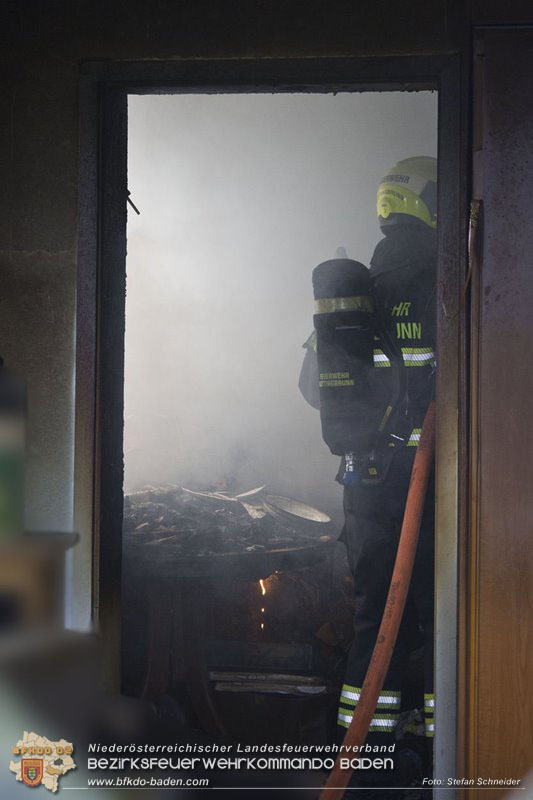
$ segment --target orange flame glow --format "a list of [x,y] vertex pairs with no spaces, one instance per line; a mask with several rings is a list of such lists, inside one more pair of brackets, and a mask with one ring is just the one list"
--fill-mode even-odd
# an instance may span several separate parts
[[260,579],[259,582],[261,589],[261,590],[263,597],[266,593],[266,587],[265,587],[263,579]]

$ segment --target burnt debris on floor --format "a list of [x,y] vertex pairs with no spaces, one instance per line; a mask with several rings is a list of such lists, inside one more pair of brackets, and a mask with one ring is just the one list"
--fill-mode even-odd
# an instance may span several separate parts
[[351,632],[351,595],[343,549],[336,541],[337,530],[327,515],[304,503],[276,494],[265,487],[237,494],[216,490],[192,490],[169,485],[145,488],[125,497],[123,546],[124,550],[123,643],[124,689],[130,695],[141,696],[159,705],[164,697],[173,696],[183,710],[187,723],[214,735],[228,734],[236,738],[266,741],[279,740],[327,739],[334,713],[342,667]]
[[206,555],[227,552],[247,552],[306,545],[329,541],[333,538],[331,520],[327,515],[305,504],[292,499],[271,494],[263,487],[234,496],[222,491],[196,491],[178,487],[169,486],[157,488],[150,487],[125,496],[124,529],[127,546],[149,545],[153,546],[162,545],[182,554]]
[[[218,489],[194,490],[168,485],[157,487],[150,486],[126,496],[124,509],[123,692],[152,703],[159,717],[179,729],[198,730],[209,736],[250,743],[283,742],[317,744],[333,740],[336,724],[336,713],[346,654],[352,638],[353,580],[348,569],[344,547],[336,542],[337,530],[327,515],[303,503],[274,493],[266,487],[237,494]],[[417,743],[420,737],[410,728],[401,736],[402,744]],[[416,691],[406,692],[411,708],[419,705]],[[418,652],[409,674],[418,675],[420,658]]]

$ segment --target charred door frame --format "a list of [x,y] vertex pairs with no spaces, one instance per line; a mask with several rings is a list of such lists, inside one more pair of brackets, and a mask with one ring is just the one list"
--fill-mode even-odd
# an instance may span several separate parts
[[[127,191],[127,94],[183,93],[312,92],[410,90],[433,88],[439,91],[439,187],[438,368],[436,620],[436,684],[439,701],[436,736],[436,777],[453,776],[456,769],[458,596],[460,543],[464,541],[464,489],[459,490],[459,474],[464,474],[466,430],[466,365],[462,287],[466,270],[467,130],[464,67],[457,56],[407,56],[403,57],[176,61],[166,62],[95,62],[82,65],[81,89],[79,254],[76,397],[75,516],[84,544],[79,552],[78,583],[92,593],[92,615],[106,646],[111,686],[119,686],[121,542],[123,461],[123,405]],[[91,546],[93,570],[88,567]]]

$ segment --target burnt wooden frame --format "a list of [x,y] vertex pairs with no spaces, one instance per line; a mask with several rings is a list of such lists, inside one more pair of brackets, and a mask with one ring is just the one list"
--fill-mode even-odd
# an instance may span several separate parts
[[[435,89],[439,92],[438,368],[437,391],[436,682],[440,702],[436,736],[436,776],[447,777],[456,774],[458,635],[461,629],[458,613],[459,580],[465,536],[466,483],[458,477],[466,474],[467,408],[467,361],[463,283],[466,275],[466,245],[468,181],[468,67],[455,55],[359,58],[249,59],[136,62],[88,62],[81,65],[79,245],[76,397],[75,512],[77,526],[93,552],[92,603],[93,617],[107,649],[108,671],[115,689],[119,683],[120,602],[123,457],[123,409],[127,179],[127,94],[286,92],[388,91]],[[89,591],[90,584],[86,569],[85,588]]]

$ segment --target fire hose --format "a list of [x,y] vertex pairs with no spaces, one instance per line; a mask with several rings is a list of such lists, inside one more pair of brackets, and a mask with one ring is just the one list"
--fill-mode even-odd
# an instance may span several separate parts
[[[435,402],[431,401],[426,413],[413,466],[396,558],[386,603],[377,639],[361,691],[361,695],[343,742],[348,751],[355,751],[364,744],[390,664],[404,610],[413,569],[428,482],[433,462],[435,435]],[[341,800],[354,769],[340,769],[341,750],[320,796],[320,800]]]

